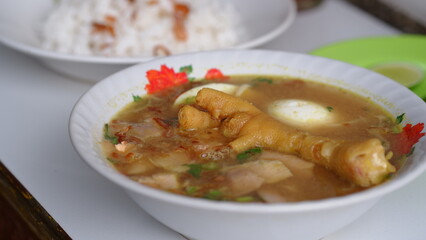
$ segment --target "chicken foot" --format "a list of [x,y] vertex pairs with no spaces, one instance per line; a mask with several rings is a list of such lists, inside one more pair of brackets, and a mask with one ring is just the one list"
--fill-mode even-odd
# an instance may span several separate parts
[[[207,111],[213,118],[221,121],[220,126],[221,131],[224,136],[234,139],[229,145],[235,152],[241,152],[255,147],[259,147],[298,156],[304,159],[321,165],[333,171],[340,176],[358,185],[365,187],[381,183],[391,173],[396,170],[385,157],[385,151],[379,139],[373,138],[361,141],[348,141],[317,136],[313,136],[305,132],[295,129],[276,120],[264,113],[248,102],[244,100],[216,90],[206,88],[199,91],[196,97],[196,104]],[[192,122],[186,122],[186,127],[190,128]]]

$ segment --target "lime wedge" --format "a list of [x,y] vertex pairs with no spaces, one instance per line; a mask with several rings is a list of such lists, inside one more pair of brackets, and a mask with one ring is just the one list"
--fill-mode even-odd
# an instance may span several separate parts
[[372,70],[390,78],[403,85],[407,87],[412,87],[421,81],[423,77],[423,73],[422,69],[417,66],[413,64],[407,63],[384,63],[382,64],[376,65],[370,68]]

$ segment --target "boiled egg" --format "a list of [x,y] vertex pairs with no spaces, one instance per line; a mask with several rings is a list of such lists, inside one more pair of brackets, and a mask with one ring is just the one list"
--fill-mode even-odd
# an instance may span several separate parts
[[236,85],[225,83],[211,83],[205,85],[199,86],[191,89],[185,92],[178,96],[174,103],[175,106],[183,104],[189,104],[194,102],[195,101],[195,97],[200,90],[204,88],[209,88],[213,89],[229,94],[234,95],[239,87]]
[[333,120],[332,108],[315,103],[310,101],[295,99],[285,99],[281,100],[278,100],[269,105],[268,110],[269,114],[274,118],[284,123],[294,126],[302,128],[308,128],[317,126],[326,123],[331,123]]

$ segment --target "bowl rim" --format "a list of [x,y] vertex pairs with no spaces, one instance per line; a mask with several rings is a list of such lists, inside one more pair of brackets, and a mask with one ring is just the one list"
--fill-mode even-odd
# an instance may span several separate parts
[[[158,58],[153,56],[151,57],[109,57],[86,55],[79,55],[59,52],[45,49],[17,41],[14,41],[3,35],[2,36],[0,31],[0,42],[11,48],[34,56],[71,62],[106,64],[134,64],[149,61]],[[243,49],[255,47],[265,43],[277,37],[290,27],[294,21],[297,13],[296,3],[292,0],[283,0],[287,8],[285,20],[265,34],[257,37],[237,44],[225,49]],[[185,52],[188,53],[196,53],[194,52]],[[207,50],[211,52],[215,50]]]
[[[369,201],[377,200],[385,195],[394,191],[404,186],[422,174],[426,169],[425,155],[422,162],[415,168],[410,170],[409,174],[400,175],[397,179],[393,179],[382,184],[366,190],[348,195],[317,200],[304,201],[287,203],[242,203],[227,201],[215,201],[191,197],[170,193],[143,185],[132,180],[109,167],[108,169],[104,166],[88,160],[89,156],[79,151],[79,146],[74,130],[77,126],[76,119],[77,112],[85,100],[97,86],[104,84],[120,76],[123,72],[138,68],[147,63],[140,63],[118,72],[98,82],[84,93],[77,101],[72,110],[70,115],[68,129],[73,147],[84,162],[97,172],[105,177],[117,185],[129,191],[160,201],[172,203],[177,205],[208,210],[234,212],[279,214],[285,212],[289,213],[331,209]],[[367,69],[336,60],[326,58],[307,54],[289,52],[272,50],[217,50],[215,51],[179,54],[166,58],[177,58],[190,56],[196,54],[224,53],[229,52],[245,52],[254,54],[263,53],[282,53],[297,56],[304,56],[313,59],[319,59],[330,63],[335,62],[357,69],[384,79],[397,87],[403,87],[389,79],[379,74]],[[156,59],[149,62],[156,63],[162,63],[163,59]],[[422,100],[410,91],[411,98]],[[424,145],[425,139],[422,140]]]

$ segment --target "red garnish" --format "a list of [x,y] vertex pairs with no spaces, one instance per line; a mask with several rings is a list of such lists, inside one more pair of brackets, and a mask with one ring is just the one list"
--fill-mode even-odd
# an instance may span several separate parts
[[173,32],[176,40],[179,41],[186,41],[187,39],[187,33],[185,25],[185,22],[190,12],[190,9],[188,5],[179,3],[174,3],[174,17]]
[[115,37],[116,34],[114,26],[109,24],[100,23],[96,22],[92,22],[92,32],[93,34],[100,33],[106,33],[112,36],[113,37]]
[[419,141],[421,137],[425,136],[425,133],[422,133],[422,132],[424,128],[424,123],[419,123],[413,126],[411,125],[413,124],[408,124],[403,128],[401,133],[397,134],[393,144],[394,149],[396,154],[409,154],[412,150],[413,146]]
[[224,80],[228,78],[228,76],[225,76],[219,69],[213,68],[208,70],[204,78],[207,80]]
[[116,22],[116,18],[114,16],[110,15],[105,15],[105,16],[104,18],[107,23],[114,24]]
[[175,73],[175,71],[171,68],[169,68],[165,65],[161,65],[161,69],[160,71],[156,70],[149,70],[146,74],[146,76],[149,82],[150,83],[145,86],[146,91],[147,89],[148,94],[151,94],[167,88],[182,84],[188,82],[187,74],[185,72],[181,72]]

